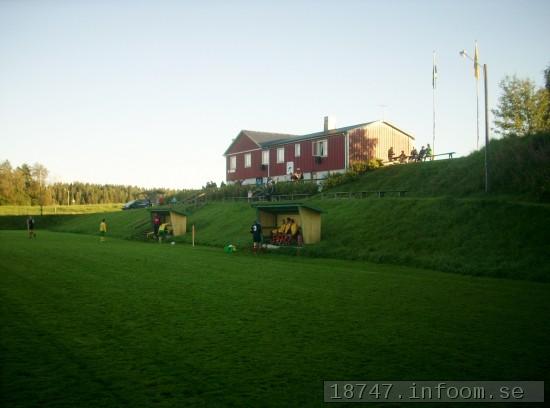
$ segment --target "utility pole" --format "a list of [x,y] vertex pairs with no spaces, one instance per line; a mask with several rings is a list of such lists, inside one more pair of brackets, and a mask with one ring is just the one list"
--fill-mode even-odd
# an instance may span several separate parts
[[489,128],[488,105],[488,93],[487,64],[483,64],[484,77],[485,107],[485,192],[488,193],[489,191],[489,162],[488,158],[489,136]]

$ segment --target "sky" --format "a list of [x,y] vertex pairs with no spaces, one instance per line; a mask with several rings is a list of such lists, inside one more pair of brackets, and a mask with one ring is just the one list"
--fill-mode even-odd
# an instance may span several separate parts
[[[417,148],[432,141],[433,112],[432,61],[435,50],[438,75],[436,92],[436,152],[455,152],[464,156],[476,149],[476,88],[472,63],[458,54],[464,48],[471,56],[478,41],[480,62],[488,65],[489,108],[495,108],[500,94],[499,83],[507,74],[531,79],[543,87],[543,70],[550,65],[550,2],[533,0],[423,1],[419,0],[307,1],[31,0],[0,0],[0,161],[9,160],[12,165],[42,163],[50,172],[49,181],[136,185],[141,187],[198,188],[210,181],[218,183],[225,179],[225,150],[242,129],[297,134],[314,133],[323,129],[323,116],[332,116],[339,127],[384,119],[416,137]],[[483,84],[480,80],[480,148],[483,144]]]

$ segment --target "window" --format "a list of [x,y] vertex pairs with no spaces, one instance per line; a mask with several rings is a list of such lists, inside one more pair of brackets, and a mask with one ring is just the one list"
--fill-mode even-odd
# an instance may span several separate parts
[[262,151],[262,165],[268,165],[269,163],[269,150],[266,150]]
[[236,156],[230,156],[229,165],[229,170],[230,172],[234,172],[236,169]]
[[251,153],[246,153],[244,156],[244,167],[246,168],[250,168],[251,166]]
[[284,161],[284,148],[282,147],[277,149],[277,163],[283,163]]
[[328,155],[328,143],[326,139],[322,140],[313,142],[313,156],[323,157],[327,157]]
[[295,157],[300,157],[301,155],[301,145],[299,144],[295,144]]

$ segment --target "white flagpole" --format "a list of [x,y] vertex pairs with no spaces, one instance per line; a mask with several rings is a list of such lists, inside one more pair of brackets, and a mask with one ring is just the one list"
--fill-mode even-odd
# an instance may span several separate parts
[[435,153],[435,146],[436,124],[436,118],[435,97],[436,81],[437,77],[437,70],[435,60],[435,50],[433,53],[433,69],[432,67],[433,73],[433,126],[432,155],[436,154]]
[[478,151],[479,147],[479,73],[478,50],[477,41],[475,42],[474,63],[474,72],[476,80],[476,122],[477,128],[476,126],[477,143],[476,148]]

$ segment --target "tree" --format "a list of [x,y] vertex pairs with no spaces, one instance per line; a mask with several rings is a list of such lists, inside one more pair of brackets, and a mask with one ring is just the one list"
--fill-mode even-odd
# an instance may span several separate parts
[[[37,186],[37,191],[36,198],[40,206],[41,216],[43,211],[43,206],[49,204],[47,201],[46,186],[46,180],[48,175],[48,171],[45,166],[39,163],[35,163],[31,169],[31,173],[33,180]],[[51,202],[51,195],[50,200]]]
[[492,112],[495,116],[494,124],[496,133],[506,136],[524,136],[527,134],[539,131],[550,130],[550,122],[547,114],[550,102],[549,91],[543,88],[537,90],[533,81],[529,79],[520,79],[515,76],[506,76],[499,84],[502,90],[497,109],[493,109]]

